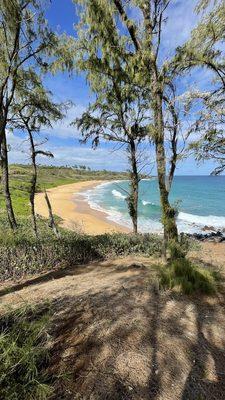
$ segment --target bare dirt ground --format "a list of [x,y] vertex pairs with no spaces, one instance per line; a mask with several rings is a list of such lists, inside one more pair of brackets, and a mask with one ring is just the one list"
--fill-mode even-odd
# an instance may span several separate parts
[[[118,259],[46,274],[12,286],[8,285],[8,294],[0,290],[1,310],[10,304],[16,306],[25,302],[41,303],[48,299],[53,308],[52,327],[50,371],[61,378],[56,379],[56,394],[53,400],[124,400],[146,400],[150,399],[163,400],[214,400],[225,399],[225,317],[224,308],[225,302],[224,289],[217,297],[194,296],[190,297],[167,291],[159,291],[157,286],[155,260],[144,258],[128,257],[124,259]],[[203,248],[191,255],[196,259],[205,256],[207,263],[209,255]],[[221,267],[224,274],[225,268],[222,259],[214,256],[214,264]]]

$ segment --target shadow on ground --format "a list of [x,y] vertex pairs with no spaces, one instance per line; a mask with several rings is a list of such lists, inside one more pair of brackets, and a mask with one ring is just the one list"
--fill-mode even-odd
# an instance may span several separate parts
[[[49,371],[55,378],[55,396],[52,400],[154,400],[217,400],[225,398],[225,333],[224,299],[223,295],[214,298],[204,297],[189,297],[158,290],[154,270],[145,269],[142,265],[123,266],[122,260],[119,266],[111,263],[103,268],[92,266],[83,275],[80,271],[68,272],[61,276],[56,275],[60,289],[60,295],[52,297],[51,281],[46,287],[49,274],[39,282],[32,282],[28,293],[29,284],[26,282],[26,298],[32,297],[34,286],[38,286],[39,294],[50,300],[53,312],[51,327],[52,344]],[[68,288],[68,275],[71,283]]]
[[13,284],[12,286],[7,285],[7,286],[0,290],[0,297],[4,296],[4,295],[16,292],[28,287],[35,285],[37,285],[53,280],[60,279],[66,276],[70,276],[82,274],[89,272],[95,268],[95,266],[99,264],[100,263],[96,261],[95,263],[93,262],[90,267],[90,264],[86,265],[76,265],[72,268],[66,268],[53,270],[49,272],[44,273],[36,277],[27,280],[23,280],[23,281],[17,284]]
[[58,300],[54,305],[57,316],[54,321],[53,335],[55,343],[52,350],[51,373],[68,375],[68,380],[57,380],[55,399],[131,400],[152,399],[170,400],[225,399],[225,350],[223,304],[214,299],[181,297],[159,292],[155,286],[147,279],[146,272],[141,271],[138,276],[120,279],[120,286],[115,288],[108,286],[103,292],[91,294],[91,291],[83,296],[65,297]]

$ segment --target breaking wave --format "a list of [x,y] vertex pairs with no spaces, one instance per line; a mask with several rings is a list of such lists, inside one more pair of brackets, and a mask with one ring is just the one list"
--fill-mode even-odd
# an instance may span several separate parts
[[124,199],[125,201],[126,197],[126,196],[122,194],[122,193],[115,189],[113,189],[112,192],[113,196],[117,198]]

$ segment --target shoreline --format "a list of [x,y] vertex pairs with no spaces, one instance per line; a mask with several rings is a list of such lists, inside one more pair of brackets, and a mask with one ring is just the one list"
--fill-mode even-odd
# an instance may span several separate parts
[[[96,235],[106,233],[118,232],[125,233],[130,233],[129,229],[107,219],[107,214],[101,211],[92,209],[84,198],[80,196],[81,193],[86,191],[108,181],[100,180],[95,180],[93,181],[84,181],[55,187],[47,190],[48,195],[52,206],[53,213],[62,219],[61,226],[68,229],[92,235]],[[44,193],[37,193],[35,197],[35,205],[36,213],[48,219],[48,211],[44,196]]]
[[[111,180],[90,180],[88,181],[80,181],[70,184],[62,185],[48,189],[47,192],[52,206],[53,214],[54,214],[61,218],[60,225],[65,228],[93,235],[116,232],[130,233],[131,229],[113,220],[109,219],[109,215],[106,211],[93,208],[89,205],[88,201],[83,195],[86,191],[104,183],[111,183]],[[205,226],[202,230],[191,233],[180,231],[185,235],[201,241],[225,241],[225,235],[224,230],[217,229],[212,226]],[[44,196],[44,193],[37,193],[35,197],[35,205],[36,213],[48,219],[48,210]],[[157,234],[160,234],[160,232],[153,231]]]

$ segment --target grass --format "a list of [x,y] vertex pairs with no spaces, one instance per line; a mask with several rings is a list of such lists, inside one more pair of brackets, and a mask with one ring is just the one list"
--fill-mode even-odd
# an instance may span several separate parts
[[52,393],[52,388],[49,384],[49,378],[46,374],[46,368],[48,364],[49,354],[47,347],[47,327],[50,313],[46,304],[42,309],[35,307],[27,306],[14,311],[7,312],[0,320],[0,388],[1,398],[7,400],[46,400]]
[[[43,190],[61,185],[90,180],[109,180],[128,179],[128,174],[125,172],[99,171],[94,171],[79,169],[69,167],[39,166],[38,171],[37,191],[41,192]],[[31,166],[27,165],[11,164],[9,168],[10,187],[13,205],[16,216],[27,216],[30,214],[29,197],[29,192],[31,176]],[[0,210],[3,215],[5,212],[5,205],[1,190],[0,191]]]
[[187,294],[191,294],[196,292],[209,295],[216,294],[218,286],[218,282],[220,279],[218,272],[214,271],[198,266],[194,264],[189,260],[181,257],[176,260],[171,261],[168,265],[160,268],[159,279],[160,277],[160,286],[163,288],[167,288],[172,289],[176,288],[180,289],[183,293]]

